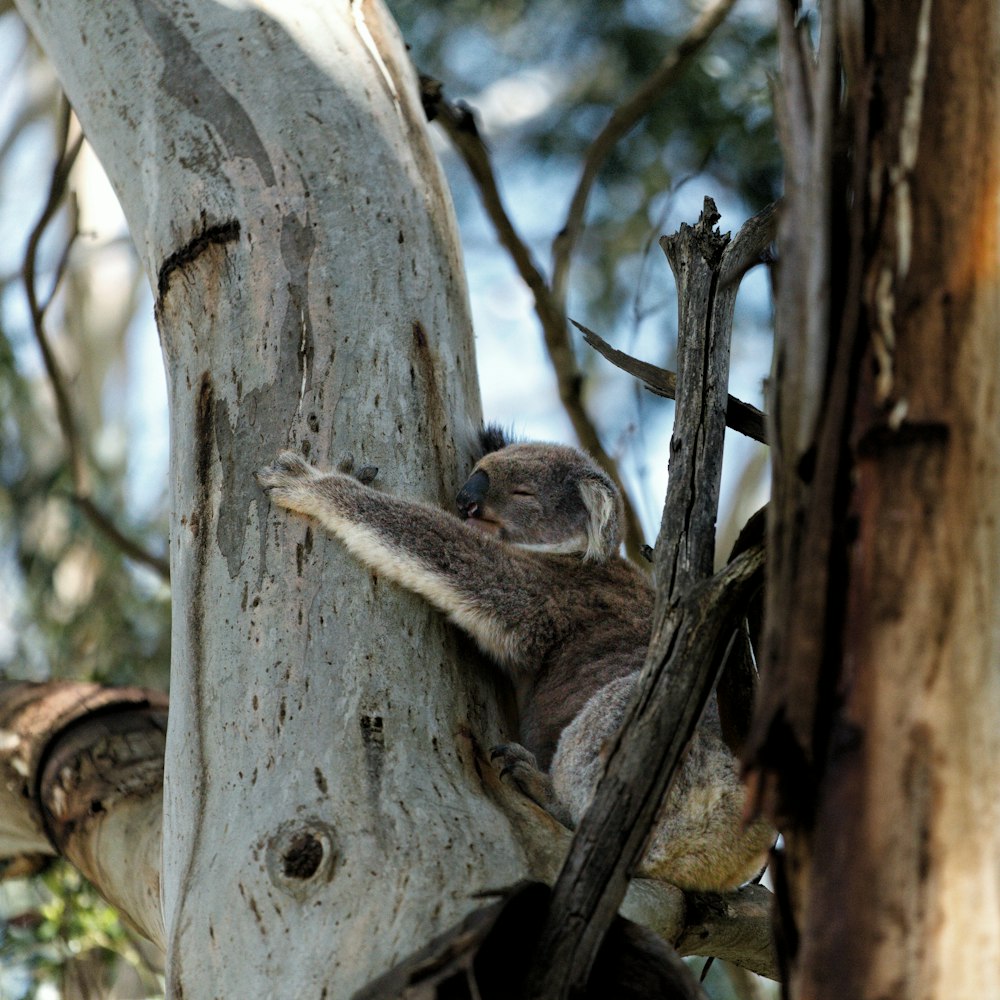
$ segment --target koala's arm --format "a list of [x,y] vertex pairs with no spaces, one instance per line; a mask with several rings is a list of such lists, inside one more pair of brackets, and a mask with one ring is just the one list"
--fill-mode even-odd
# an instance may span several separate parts
[[275,464],[259,471],[256,478],[273,503],[313,518],[335,537],[365,566],[420,596],[447,615],[451,621],[472,636],[489,655],[511,668],[538,657],[531,645],[547,631],[540,620],[537,628],[527,627],[544,606],[545,574],[531,559],[465,526],[458,518],[432,506],[383,494],[342,473],[321,473],[293,452],[282,452]]

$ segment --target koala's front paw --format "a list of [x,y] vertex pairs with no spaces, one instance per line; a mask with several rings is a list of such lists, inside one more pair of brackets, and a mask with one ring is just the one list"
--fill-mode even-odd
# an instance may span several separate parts
[[318,477],[321,473],[296,452],[287,450],[281,452],[273,464],[262,468],[255,473],[255,477],[262,488],[267,492],[279,487],[295,484],[304,479]]
[[308,513],[312,513],[312,501],[315,495],[315,483],[323,478],[323,474],[303,459],[301,455],[291,451],[282,451],[272,465],[262,468],[255,473],[256,480],[272,502],[288,509]]
[[498,769],[500,777],[553,816],[564,825],[571,825],[568,812],[556,797],[550,777],[538,768],[535,756],[522,745],[515,743],[494,746],[489,753],[494,767]]

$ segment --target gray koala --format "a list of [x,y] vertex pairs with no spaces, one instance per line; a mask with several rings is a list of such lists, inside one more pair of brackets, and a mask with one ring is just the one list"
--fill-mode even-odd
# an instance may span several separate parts
[[[560,820],[573,826],[585,812],[603,770],[603,744],[620,726],[639,676],[651,632],[653,592],[643,573],[619,555],[623,502],[613,482],[582,451],[554,444],[505,444],[495,433],[483,434],[484,447],[495,447],[481,458],[457,498],[460,518],[424,503],[388,496],[345,473],[322,473],[290,451],[256,476],[273,503],[311,517],[338,538],[361,563],[426,599],[475,640],[513,680],[520,722],[519,742],[493,751],[505,777]],[[775,833],[764,823],[742,826],[744,796],[735,761],[722,739],[716,712],[710,710],[695,736],[660,812],[640,872],[688,889],[727,889],[743,883],[761,868]]]

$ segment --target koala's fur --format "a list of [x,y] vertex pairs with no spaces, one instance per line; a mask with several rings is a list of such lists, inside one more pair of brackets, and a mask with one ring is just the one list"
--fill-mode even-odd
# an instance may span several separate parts
[[[503,444],[492,431],[483,438],[499,448],[481,457],[457,499],[462,520],[427,504],[385,495],[344,473],[321,473],[292,452],[281,453],[275,465],[258,473],[258,481],[276,504],[315,518],[368,567],[425,598],[474,639],[514,680],[520,720],[520,744],[498,749],[504,769],[522,790],[560,818],[575,824],[586,809],[604,766],[601,751],[605,739],[619,728],[643,662],[651,631],[653,591],[642,573],[619,555],[623,502],[613,483],[586,455],[572,448],[551,444]],[[716,718],[711,713],[695,737],[662,811],[644,858],[642,873],[686,888],[721,889],[741,884],[761,867],[774,833],[762,823],[742,829],[743,794],[733,757],[722,740]]]

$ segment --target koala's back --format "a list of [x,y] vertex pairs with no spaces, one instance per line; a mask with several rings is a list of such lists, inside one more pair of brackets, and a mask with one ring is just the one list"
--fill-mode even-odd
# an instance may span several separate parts
[[521,717],[521,741],[535,754],[542,769],[548,768],[563,730],[577,716],[593,695],[609,683],[641,668],[650,637],[654,594],[643,573],[618,556],[601,563],[585,561],[573,556],[545,556],[552,566],[553,589],[540,610],[550,636],[550,643],[528,675],[515,676]]

